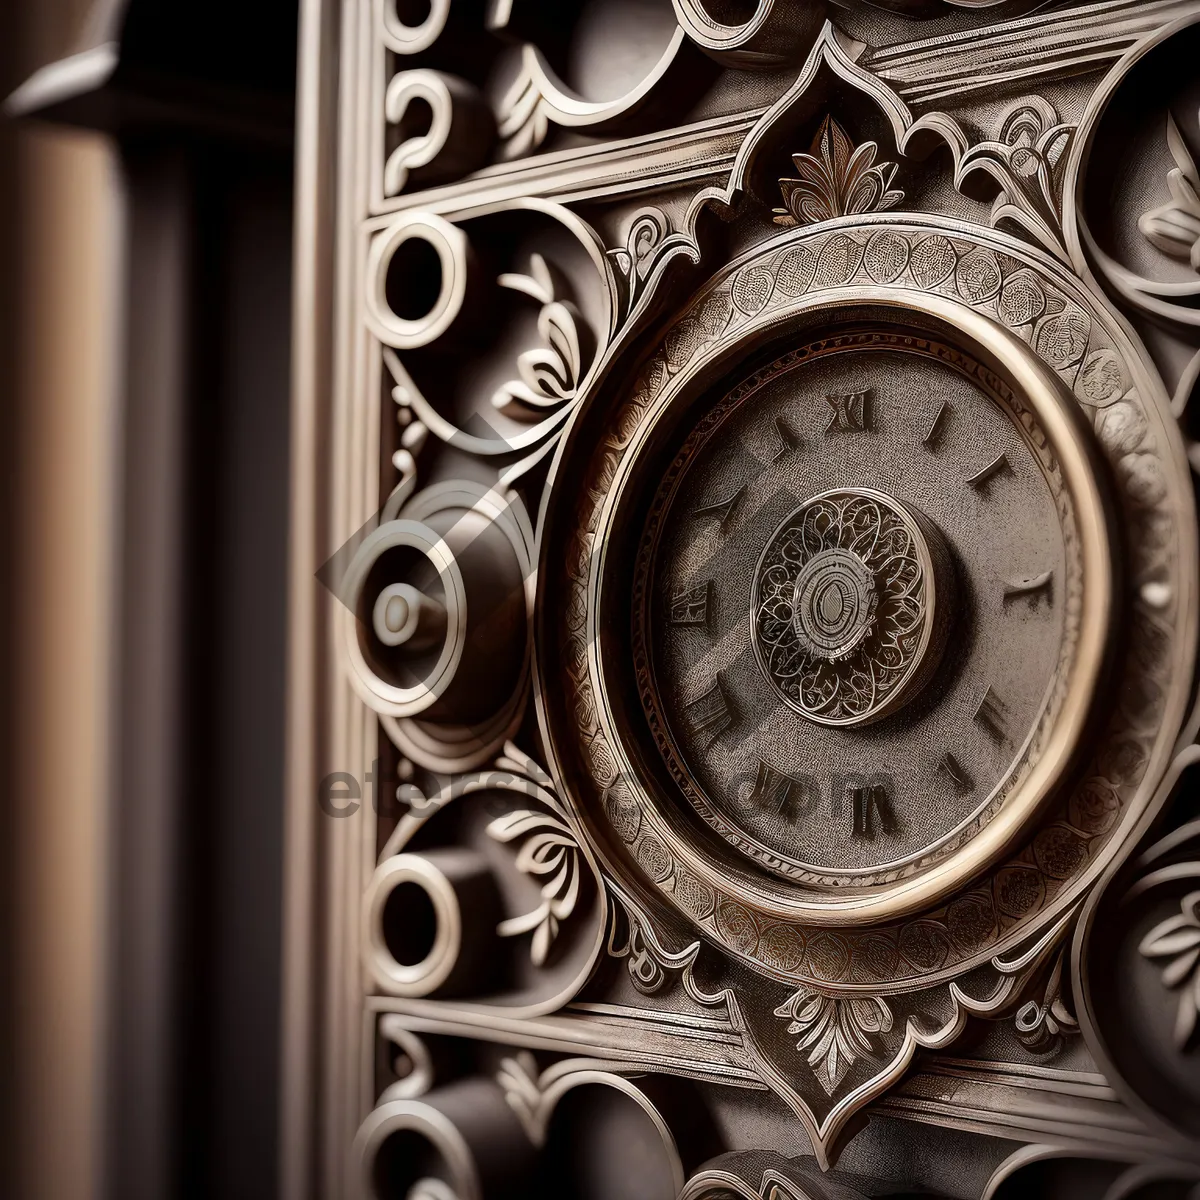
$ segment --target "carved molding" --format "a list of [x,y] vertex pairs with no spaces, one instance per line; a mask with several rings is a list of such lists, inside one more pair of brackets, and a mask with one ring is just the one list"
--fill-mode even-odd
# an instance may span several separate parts
[[[331,687],[319,733],[337,765],[374,762],[385,783],[324,841],[330,940],[318,983],[335,995],[321,1037],[338,1081],[321,1100],[330,1134],[319,1150],[347,1191],[424,1200],[531,1194],[554,1160],[556,1131],[585,1095],[631,1106],[676,1197],[832,1200],[862,1193],[835,1173],[849,1138],[892,1188],[876,1114],[901,1119],[932,1147],[944,1130],[1025,1147],[971,1164],[974,1194],[1008,1195],[1073,1159],[1112,1163],[1112,1196],[1189,1176],[1186,1069],[1200,1012],[1196,857],[1170,806],[1195,757],[1196,535],[1186,408],[1198,381],[1196,112],[1177,101],[1136,129],[1138,153],[1159,166],[1149,189],[1107,188],[1097,147],[1114,118],[1137,124],[1129,83],[1200,25],[1185,0],[1077,4],[663,0],[638,41],[602,36],[603,4],[582,5],[555,27],[537,5],[347,0],[338,345],[325,500],[341,548],[327,564]],[[804,735],[885,737],[934,711],[960,646],[932,599],[969,597],[973,620],[1060,621],[1056,675],[999,783],[959,823],[911,855],[883,851],[900,826],[892,793],[863,775],[834,830],[870,850],[851,865],[807,859],[786,839],[810,799],[799,771],[761,755],[740,793],[776,807],[755,831],[708,793],[663,701],[651,608],[664,603],[669,625],[706,632],[722,601],[713,583],[680,577],[660,600],[654,537],[689,462],[684,416],[706,437],[785,365],[887,351],[968,378],[1011,423],[1045,487],[1064,552],[1053,568],[996,554],[985,604],[960,552],[917,507],[852,480],[794,497],[716,490],[691,512],[719,531],[758,505],[776,536],[753,543],[746,660],[765,694],[782,693]],[[819,429],[772,418],[751,456],[763,474],[873,434],[876,381],[821,390]],[[734,638],[722,649],[697,642],[686,706],[711,743],[737,738]],[[938,451],[950,417],[933,404],[909,416],[924,478],[950,479],[973,504],[1016,474],[999,451],[961,469]],[[926,807],[967,801],[981,769],[950,739],[932,760]],[[1115,970],[1136,971],[1148,1017],[1123,1047],[1131,1013],[1106,1007]],[[981,686],[969,728],[1004,744],[1004,702]],[[723,1131],[698,1158],[687,1141],[697,1112]],[[982,1032],[968,1059],[949,1057],[970,1024]],[[1118,197],[1102,222],[1095,195]]]

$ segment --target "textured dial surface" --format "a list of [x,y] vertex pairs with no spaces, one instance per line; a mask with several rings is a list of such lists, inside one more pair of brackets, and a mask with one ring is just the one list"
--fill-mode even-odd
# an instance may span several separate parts
[[960,352],[919,339],[877,334],[794,350],[715,395],[681,443],[652,507],[641,551],[645,586],[635,635],[647,649],[649,720],[668,766],[694,810],[735,846],[783,875],[824,884],[870,885],[928,866],[983,827],[1036,761],[1041,735],[1053,722],[1069,657],[1069,598],[1078,578],[1072,510],[1052,453],[1029,411]]

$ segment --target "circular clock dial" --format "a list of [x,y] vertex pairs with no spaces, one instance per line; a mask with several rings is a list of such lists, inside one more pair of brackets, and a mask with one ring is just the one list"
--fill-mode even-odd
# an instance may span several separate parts
[[984,827],[1032,769],[1065,696],[1082,570],[1073,506],[1048,438],[1027,406],[973,359],[936,341],[875,331],[794,349],[709,401],[679,448],[652,503],[640,551],[635,635],[650,726],[671,772],[693,810],[728,841],[779,875],[825,886],[874,886],[925,869]]

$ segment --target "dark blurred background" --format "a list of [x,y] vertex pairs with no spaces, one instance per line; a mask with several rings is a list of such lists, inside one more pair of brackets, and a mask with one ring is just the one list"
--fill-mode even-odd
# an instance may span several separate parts
[[0,839],[4,967],[0,1195],[35,1198],[271,1197],[278,1192],[279,1004],[292,176],[297,0],[4,0],[0,13],[0,94],[11,98],[0,122],[0,376],[2,392],[0,547],[8,570],[0,592],[6,823]]

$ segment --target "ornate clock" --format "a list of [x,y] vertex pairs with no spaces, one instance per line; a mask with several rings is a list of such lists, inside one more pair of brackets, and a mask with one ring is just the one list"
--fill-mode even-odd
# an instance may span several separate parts
[[[706,3],[672,0],[634,34],[625,5],[591,3],[542,46],[535,13],[493,12],[492,32],[435,4],[423,25],[364,3],[351,48],[375,82],[347,120],[345,278],[339,520],[357,533],[333,561],[338,659],[351,687],[332,708],[339,746],[379,758],[386,802],[337,826],[331,928],[351,931],[330,959],[355,986],[336,1000],[345,1084],[336,1168],[364,1193],[424,1200],[537,1194],[755,1200],[899,1189],[960,1196],[1047,1194],[1079,1158],[1113,1196],[1195,1176],[1196,868],[1185,779],[1195,758],[1196,542],[1187,405],[1196,383],[1196,88],[1197,13],[1186,3]],[[466,80],[446,74],[450,47],[463,48]],[[425,134],[408,115],[419,100],[436,114]]]

